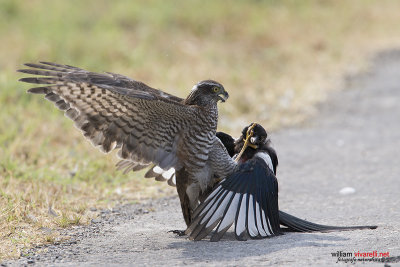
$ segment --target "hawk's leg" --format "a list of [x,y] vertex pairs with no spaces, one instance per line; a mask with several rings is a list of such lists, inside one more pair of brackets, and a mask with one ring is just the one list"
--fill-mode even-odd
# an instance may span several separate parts
[[[176,186],[178,194],[180,201],[182,212],[186,225],[189,226],[191,222],[192,212],[193,212],[190,207],[190,203],[187,193],[186,195],[186,191],[189,185],[189,178],[188,174],[184,168],[183,168],[179,170],[176,170]],[[185,234],[185,230],[171,230],[167,232],[171,232],[179,236],[184,236]]]
[[189,226],[191,222],[191,216],[193,211],[190,206],[190,201],[188,196],[186,192],[189,185],[189,176],[185,169],[183,168],[179,170],[176,170],[176,185],[177,191],[180,201],[182,212],[186,225]]

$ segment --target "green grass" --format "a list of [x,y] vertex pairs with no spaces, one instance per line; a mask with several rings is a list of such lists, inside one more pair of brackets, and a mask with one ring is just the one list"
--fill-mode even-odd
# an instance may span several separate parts
[[[38,243],[54,242],[62,238],[55,234],[42,234],[40,228],[45,227],[56,230],[74,224],[85,224],[97,215],[88,208],[111,206],[120,201],[132,202],[142,198],[172,194],[174,190],[163,184],[141,178],[143,173],[124,175],[114,169],[115,155],[104,155],[90,145],[64,116],[48,102],[37,96],[26,94],[27,85],[16,82],[22,75],[15,72],[24,62],[51,61],[73,65],[96,71],[110,71],[123,74],[184,98],[196,81],[211,78],[220,81],[231,94],[229,101],[220,106],[220,128],[236,135],[243,126],[253,121],[261,122],[268,129],[275,129],[300,122],[314,112],[315,104],[323,100],[331,89],[338,88],[337,82],[344,73],[359,71],[365,65],[368,54],[382,48],[398,46],[400,42],[400,2],[394,0],[316,1],[203,1],[199,0],[177,1],[115,1],[95,0],[47,1],[0,0],[0,259],[18,256],[23,248]],[[54,217],[48,213],[49,205],[60,216]]]

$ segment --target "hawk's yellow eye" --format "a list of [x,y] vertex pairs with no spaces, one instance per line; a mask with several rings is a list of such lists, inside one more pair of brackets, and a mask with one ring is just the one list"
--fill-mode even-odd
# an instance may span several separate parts
[[215,93],[219,91],[219,87],[215,86],[214,88],[213,86],[213,90]]

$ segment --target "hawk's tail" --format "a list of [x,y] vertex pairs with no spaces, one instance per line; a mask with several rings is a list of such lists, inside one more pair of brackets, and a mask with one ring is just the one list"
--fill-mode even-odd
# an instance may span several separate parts
[[282,211],[279,211],[279,216],[280,224],[289,228],[281,230],[292,232],[323,232],[338,231],[342,231],[362,229],[376,229],[378,226],[331,226],[318,224],[306,221]]

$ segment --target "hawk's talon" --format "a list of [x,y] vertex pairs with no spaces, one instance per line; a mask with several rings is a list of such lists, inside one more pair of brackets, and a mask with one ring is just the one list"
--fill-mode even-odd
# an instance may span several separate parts
[[[248,129],[246,133],[246,139],[244,140],[245,142],[240,152],[234,161],[239,162],[240,159],[246,148],[249,146],[253,148],[255,145],[249,143],[250,138],[252,137],[254,133],[254,129],[257,124],[258,123],[253,123]],[[257,147],[257,146],[255,147],[256,149]]]
[[185,230],[171,230],[167,232],[170,233],[171,232],[177,235],[178,236],[185,236],[186,234],[185,235]]

